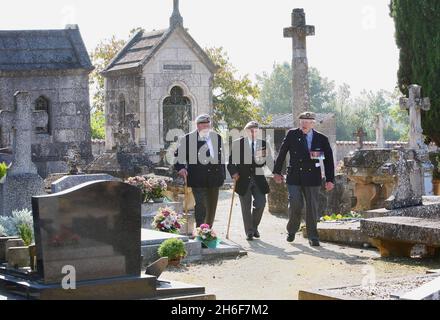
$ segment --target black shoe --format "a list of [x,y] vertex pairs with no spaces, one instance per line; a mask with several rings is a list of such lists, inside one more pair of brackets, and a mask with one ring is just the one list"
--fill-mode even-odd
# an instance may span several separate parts
[[315,240],[309,240],[309,245],[313,247],[319,247],[320,245],[319,240],[313,239]]
[[260,234],[259,231],[255,231],[253,235],[254,238],[259,239],[260,238]]
[[295,234],[289,234],[286,240],[288,240],[286,241],[290,243],[294,242],[295,238]]
[[251,233],[250,232],[247,236],[247,241],[251,241],[254,240],[254,235]]

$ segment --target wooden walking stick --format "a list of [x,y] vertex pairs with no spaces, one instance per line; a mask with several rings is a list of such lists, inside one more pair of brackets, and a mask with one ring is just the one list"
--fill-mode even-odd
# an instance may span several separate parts
[[188,209],[188,186],[187,177],[186,175],[184,181],[185,179],[184,196],[184,207],[186,223],[186,235],[189,235],[189,226]]
[[236,190],[236,186],[237,182],[234,178],[233,191],[233,192],[231,204],[229,215],[229,217],[227,229],[226,239],[229,240],[230,227],[231,223],[233,207],[235,196]]

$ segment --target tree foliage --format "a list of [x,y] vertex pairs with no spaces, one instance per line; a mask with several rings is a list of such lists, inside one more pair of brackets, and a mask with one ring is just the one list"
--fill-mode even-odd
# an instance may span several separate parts
[[230,129],[236,128],[241,130],[250,120],[256,120],[264,123],[266,119],[263,118],[261,109],[258,104],[259,92],[259,87],[251,81],[248,75],[241,77],[237,76],[237,72],[231,63],[227,54],[222,47],[218,48],[209,48],[205,50],[211,59],[219,68],[214,77],[213,84],[213,100],[214,112],[213,116],[215,125],[218,129],[221,124],[225,125]]
[[398,74],[399,88],[403,94],[408,94],[408,87],[412,84],[417,84],[423,87],[423,95],[431,98],[431,110],[422,114],[422,125],[424,130],[424,134],[428,137],[428,142],[432,141],[440,146],[440,128],[438,124],[440,120],[440,12],[440,1],[436,0],[392,0],[390,4],[391,15],[394,19],[396,30],[396,43],[400,50],[400,64]]

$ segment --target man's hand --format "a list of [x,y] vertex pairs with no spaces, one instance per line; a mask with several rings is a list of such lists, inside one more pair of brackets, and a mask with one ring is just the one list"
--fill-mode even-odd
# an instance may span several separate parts
[[188,175],[188,173],[186,169],[183,169],[178,172],[178,173],[181,177],[186,178]]
[[327,182],[325,186],[326,191],[329,192],[333,190],[334,188],[334,184],[331,182]]
[[237,172],[236,175],[235,173],[232,177],[235,182],[237,182],[239,180],[240,176]]
[[275,182],[278,184],[282,184],[284,181],[284,177],[281,175],[275,174],[274,177]]

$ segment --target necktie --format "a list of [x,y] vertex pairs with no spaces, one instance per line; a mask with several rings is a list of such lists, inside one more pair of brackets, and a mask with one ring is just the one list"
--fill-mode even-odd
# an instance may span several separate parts
[[309,148],[307,140],[307,134],[303,134],[304,145],[307,151],[309,151]]

